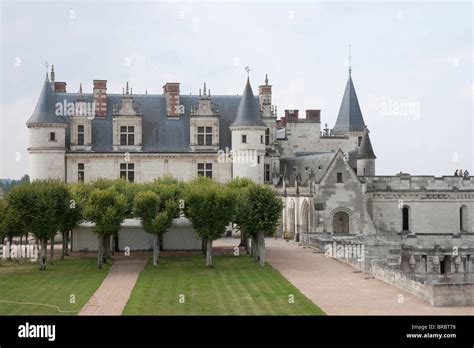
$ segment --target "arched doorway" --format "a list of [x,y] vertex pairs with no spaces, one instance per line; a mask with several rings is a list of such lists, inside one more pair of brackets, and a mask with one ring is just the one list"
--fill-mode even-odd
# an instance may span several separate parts
[[295,236],[295,205],[294,201],[290,201],[289,203],[287,219],[287,230],[289,234],[288,238],[294,238]]
[[333,217],[333,232],[336,233],[348,234],[349,232],[350,219],[348,213],[344,211],[340,211],[336,213],[335,213]]
[[300,238],[303,243],[307,243],[308,242],[307,237],[307,235],[310,230],[310,222],[309,205],[307,200],[305,200],[302,205],[301,212],[301,221],[300,230],[299,232]]

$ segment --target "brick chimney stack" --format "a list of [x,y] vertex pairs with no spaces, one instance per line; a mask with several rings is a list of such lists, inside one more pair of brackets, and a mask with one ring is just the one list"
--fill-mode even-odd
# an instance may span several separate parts
[[107,115],[107,80],[93,80],[93,94],[95,105],[95,116],[100,117],[106,117]]
[[167,83],[163,86],[163,90],[166,97],[167,113],[168,117],[180,117],[180,83]]
[[285,110],[285,116],[286,122],[290,123],[294,122],[298,122],[298,120],[299,110]]
[[65,82],[55,82],[54,84],[54,88],[55,92],[62,93],[66,93],[66,87],[67,83]]
[[321,122],[320,119],[321,110],[317,110],[314,109],[310,110],[306,110],[306,121],[308,122],[315,123],[319,123]]

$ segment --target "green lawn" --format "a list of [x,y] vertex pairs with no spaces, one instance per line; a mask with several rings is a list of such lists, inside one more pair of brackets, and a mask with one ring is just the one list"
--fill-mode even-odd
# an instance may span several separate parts
[[[160,259],[160,264],[155,270],[149,261],[141,273],[123,313],[127,315],[324,315],[324,313],[299,291],[276,270],[267,264],[263,269],[249,256],[213,256],[214,269],[205,268],[205,259],[201,256],[168,256]],[[184,295],[184,303],[179,303],[180,295]],[[290,303],[290,295],[294,295],[294,303]]]
[[[58,260],[52,265],[47,264],[47,271],[40,272],[36,263],[29,262],[21,264],[3,261],[0,268],[0,315],[76,315],[100,285],[108,272],[109,265],[104,265],[102,270],[97,269],[95,258],[69,258],[63,261]],[[73,312],[60,312],[55,308],[39,305],[5,303],[1,300],[5,300],[17,302],[31,302],[59,306],[60,310]],[[70,303],[70,295],[75,295],[75,303]]]

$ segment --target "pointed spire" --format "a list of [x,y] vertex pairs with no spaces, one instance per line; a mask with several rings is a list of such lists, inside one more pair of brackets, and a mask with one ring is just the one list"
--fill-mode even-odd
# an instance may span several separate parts
[[127,80],[126,85],[126,93],[128,96],[129,92],[129,84]]
[[81,95],[83,94],[82,83],[80,83],[80,87],[79,92]]
[[364,135],[361,142],[358,152],[357,157],[359,159],[376,159],[370,139],[369,135],[369,131],[367,127],[365,127]]
[[206,82],[204,82],[203,89],[203,94],[205,97],[207,92],[206,91]]
[[230,126],[265,126],[265,123],[263,123],[258,105],[250,84],[249,78],[247,78],[247,82],[242,96],[239,105],[237,113],[235,120]]
[[265,78],[265,85],[269,86],[268,85],[268,76],[266,73]]
[[33,113],[26,123],[28,125],[46,123],[67,123],[65,119],[61,116],[56,116],[56,97],[54,92],[50,84],[48,76],[46,76],[41,93],[38,100],[36,107]]
[[346,134],[350,132],[363,132],[365,128],[365,124],[359,104],[352,78],[350,73],[349,75],[344,94],[340,107],[336,123],[332,130],[332,134],[336,135],[341,134]]
[[348,72],[349,70],[349,76],[351,76],[351,70],[352,72],[351,63],[351,45],[349,45],[349,54],[348,59],[349,67]]

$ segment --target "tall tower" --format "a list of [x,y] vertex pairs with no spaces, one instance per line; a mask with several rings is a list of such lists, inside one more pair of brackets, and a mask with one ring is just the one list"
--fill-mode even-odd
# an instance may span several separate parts
[[29,173],[31,180],[53,178],[65,181],[65,134],[68,123],[62,115],[56,115],[56,97],[51,86],[47,73],[46,78],[34,112],[26,123],[29,131],[29,145],[28,149],[29,155]]
[[375,161],[376,157],[373,150],[370,139],[369,135],[369,131],[366,126],[364,133],[360,146],[358,150],[357,159],[357,176],[375,176]]
[[348,136],[353,148],[360,146],[364,134],[365,124],[364,119],[359,104],[351,74],[352,70],[349,66],[349,75],[344,94],[340,107],[337,119],[335,125],[332,130],[332,135],[337,135]]
[[267,127],[263,122],[257,101],[252,91],[248,78],[238,109],[235,121],[231,124],[230,128],[232,135],[232,139],[233,177],[244,177],[252,179],[256,183],[264,183],[265,132]]

